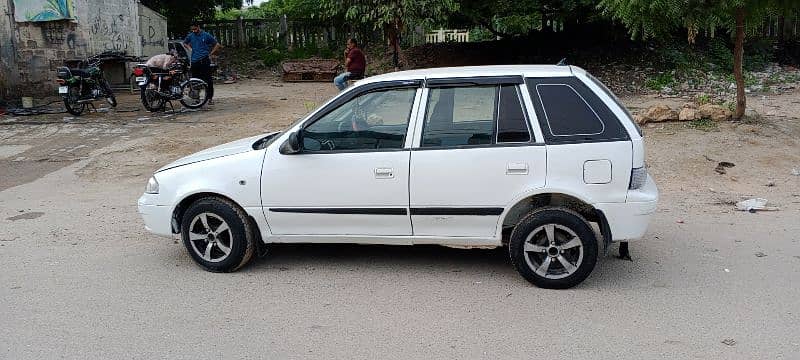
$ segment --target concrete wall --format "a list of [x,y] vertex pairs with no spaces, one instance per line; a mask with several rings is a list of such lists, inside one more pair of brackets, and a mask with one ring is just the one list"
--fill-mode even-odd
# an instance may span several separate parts
[[168,44],[167,19],[158,13],[140,4],[138,5],[139,17],[139,25],[142,50],[141,55],[147,57],[167,52],[168,48]]
[[[148,26],[160,31],[159,22],[163,22],[163,33],[166,34],[166,18],[152,15],[152,11],[139,4],[134,0],[73,0],[76,19],[70,20],[43,22],[17,23],[8,14],[13,14],[13,0],[0,0],[0,96],[7,98],[18,98],[22,96],[31,96],[54,95],[56,84],[55,69],[67,60],[84,59],[89,56],[106,51],[121,51],[133,56],[143,56],[143,40],[141,35],[139,13],[140,9],[150,12]],[[155,48],[156,39],[147,44],[152,52]]]

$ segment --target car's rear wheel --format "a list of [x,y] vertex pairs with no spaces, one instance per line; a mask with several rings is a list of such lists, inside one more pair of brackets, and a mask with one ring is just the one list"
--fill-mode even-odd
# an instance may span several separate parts
[[254,231],[245,212],[229,200],[215,197],[207,197],[199,200],[190,205],[182,217],[181,228],[181,234],[183,242],[189,253],[200,266],[209,271],[216,272],[231,272],[237,270],[249,262],[256,248]]
[[524,278],[538,287],[554,289],[563,289],[573,287],[587,278],[595,266],[598,255],[598,246],[595,234],[589,223],[580,214],[565,208],[550,207],[536,210],[527,215],[513,230],[509,244],[509,252],[512,263]]

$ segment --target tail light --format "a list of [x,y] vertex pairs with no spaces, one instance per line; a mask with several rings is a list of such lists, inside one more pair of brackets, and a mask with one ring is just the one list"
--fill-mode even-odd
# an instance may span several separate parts
[[61,85],[63,85],[67,82],[63,79],[57,79],[57,83]]
[[648,174],[645,167],[641,167],[639,168],[633,168],[631,172],[630,182],[629,187],[630,190],[634,190],[639,189],[645,185]]
[[141,68],[135,68],[133,72],[135,76],[142,76],[144,74],[144,70]]

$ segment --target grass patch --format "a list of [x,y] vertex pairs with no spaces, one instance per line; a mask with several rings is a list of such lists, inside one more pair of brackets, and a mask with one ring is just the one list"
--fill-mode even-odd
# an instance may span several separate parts
[[673,85],[675,81],[673,74],[670,72],[665,72],[659,74],[656,76],[645,81],[645,85],[648,89],[655,90],[659,91],[666,87],[669,87]]
[[704,93],[696,96],[695,102],[699,105],[703,105],[711,103],[711,99],[709,95]]
[[317,108],[317,103],[313,101],[304,101],[304,103],[303,104],[307,112],[310,112]]
[[712,120],[707,118],[700,119],[694,120],[689,123],[689,127],[699,130],[708,132],[709,131],[714,131],[718,129],[717,123]]

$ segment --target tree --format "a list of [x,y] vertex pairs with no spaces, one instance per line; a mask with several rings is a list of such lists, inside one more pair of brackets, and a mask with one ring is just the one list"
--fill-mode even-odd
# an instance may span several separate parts
[[398,68],[398,60],[400,53],[399,35],[409,23],[440,21],[445,19],[450,13],[455,12],[458,8],[457,0],[322,0],[320,5],[326,15],[332,17],[343,15],[346,20],[355,24],[365,24],[370,25],[375,29],[383,30],[389,40],[389,46],[394,50],[394,67]]
[[168,29],[171,34],[184,34],[188,33],[191,22],[196,21],[206,21],[214,19],[217,7],[223,10],[242,8],[242,0],[141,0],[142,4],[154,10],[168,18]]
[[741,119],[745,113],[746,101],[743,71],[743,62],[745,31],[746,23],[762,21],[766,14],[787,14],[800,7],[800,3],[796,0],[660,0],[652,1],[630,0],[600,0],[598,7],[604,9],[604,13],[625,24],[634,38],[649,38],[659,36],[679,28],[686,28],[690,44],[701,29],[713,32],[722,27],[734,36],[734,75],[737,89],[735,119]]
[[459,0],[460,8],[458,13],[451,19],[454,24],[461,24],[478,25],[485,28],[496,36],[507,37],[522,35],[529,35],[536,31],[547,32],[553,30],[553,24],[563,24],[568,22],[585,21],[590,20],[597,0]]

